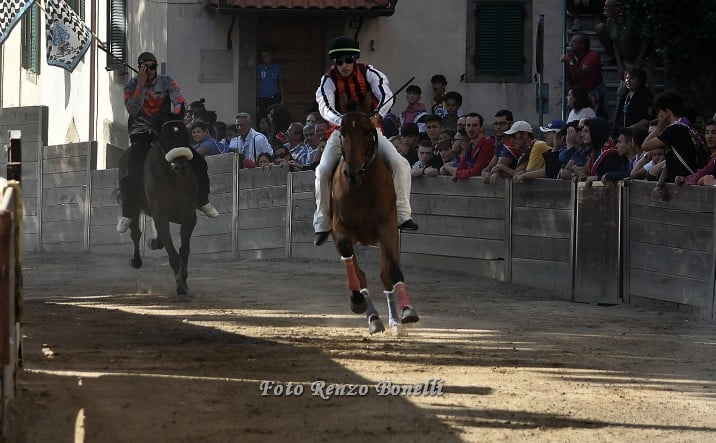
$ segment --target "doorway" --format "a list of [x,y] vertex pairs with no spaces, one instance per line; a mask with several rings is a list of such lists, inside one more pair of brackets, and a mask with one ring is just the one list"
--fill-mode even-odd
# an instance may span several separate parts
[[[266,45],[271,46],[274,50],[274,61],[283,66],[284,88],[284,104],[288,107],[292,121],[304,122],[307,113],[316,109],[315,94],[321,76],[327,68],[325,64],[327,60],[324,53],[325,43],[324,18],[320,17],[300,16],[290,16],[278,17],[264,16],[259,18],[257,32],[257,50]],[[257,62],[260,62],[260,54],[257,54]]]

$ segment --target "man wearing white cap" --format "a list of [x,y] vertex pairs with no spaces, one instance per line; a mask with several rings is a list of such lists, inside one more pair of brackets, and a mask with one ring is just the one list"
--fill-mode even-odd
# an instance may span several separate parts
[[517,121],[512,124],[510,129],[504,132],[505,135],[511,136],[512,142],[512,147],[522,153],[517,160],[517,163],[514,169],[503,163],[498,162],[491,170],[491,174],[496,174],[500,177],[505,178],[512,178],[517,173],[524,170],[528,161],[530,153],[529,149],[531,145],[532,140],[531,136],[532,132],[532,128],[530,124],[524,121]]
[[563,143],[564,137],[558,137],[558,135],[567,124],[562,120],[555,119],[549,122],[548,126],[541,126],[540,129],[544,135],[545,141],[536,140],[530,136],[531,140],[530,156],[524,171],[520,171],[513,177],[513,181],[517,183],[521,183],[529,179],[542,178],[546,177],[545,160],[545,153],[549,152],[552,146],[558,145],[554,152],[558,152],[559,148]]

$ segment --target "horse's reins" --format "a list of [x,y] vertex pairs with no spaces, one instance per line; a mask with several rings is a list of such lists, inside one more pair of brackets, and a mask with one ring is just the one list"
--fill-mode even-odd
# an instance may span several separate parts
[[[377,154],[378,136],[376,128],[372,128],[371,134],[373,139],[373,142],[370,147],[366,152],[366,156],[358,172],[361,174],[365,173],[368,167],[372,162],[375,158]],[[339,134],[340,140],[340,144],[341,154],[345,160],[346,156],[343,147],[343,138],[342,134]]]
[[[373,127],[372,131],[373,139],[372,147],[366,153],[366,157],[359,172],[361,174],[365,173],[366,169],[375,158],[377,153],[378,138],[377,129]],[[382,104],[394,99],[394,97],[407,87],[416,78],[413,76],[387,99]],[[346,158],[343,148],[343,138],[341,134],[340,139],[340,145],[341,153],[344,159]],[[370,115],[374,113],[380,108],[380,104]],[[341,118],[342,121],[346,115],[345,113]]]

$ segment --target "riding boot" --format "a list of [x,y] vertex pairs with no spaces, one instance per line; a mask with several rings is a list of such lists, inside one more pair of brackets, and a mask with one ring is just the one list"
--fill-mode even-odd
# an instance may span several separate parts
[[[314,230],[317,234],[322,233],[326,234],[322,236],[324,242],[328,232],[331,230],[330,197],[331,195],[331,185],[333,173],[340,159],[341,154],[340,145],[339,131],[334,131],[328,140],[325,147],[318,166],[315,171],[315,186],[316,208],[313,221]],[[316,243],[318,246],[322,241]]]
[[120,159],[118,174],[119,174],[119,188],[122,211],[122,216],[131,219],[137,217],[141,209],[143,189],[143,176],[144,162],[153,139],[152,133],[143,133],[141,134],[135,134],[130,136],[131,145],[124,153]]

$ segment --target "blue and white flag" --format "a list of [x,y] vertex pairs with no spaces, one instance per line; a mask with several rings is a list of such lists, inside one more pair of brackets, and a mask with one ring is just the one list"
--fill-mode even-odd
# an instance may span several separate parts
[[10,34],[13,28],[19,21],[27,10],[31,7],[35,0],[0,0],[0,46]]
[[48,65],[58,66],[72,72],[76,66],[81,60],[92,42],[92,34],[72,8],[63,0],[46,0],[45,14],[46,18],[47,58]]

